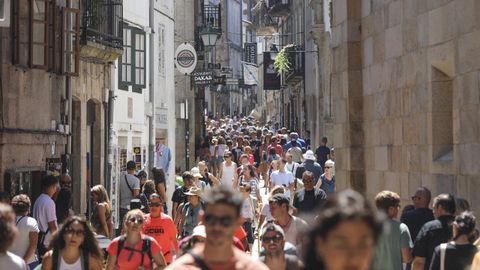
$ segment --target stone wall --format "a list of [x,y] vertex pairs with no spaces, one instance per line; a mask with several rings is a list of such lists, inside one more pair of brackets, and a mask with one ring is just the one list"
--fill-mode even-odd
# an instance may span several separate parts
[[[333,85],[337,94],[334,99],[335,117],[336,150],[338,179],[347,180],[340,186],[351,186],[349,174],[354,168],[353,160],[364,160],[364,168],[358,168],[365,173],[365,192],[371,199],[379,190],[388,189],[397,191],[406,203],[417,187],[423,185],[431,189],[433,194],[449,192],[468,199],[473,206],[480,204],[476,184],[480,175],[480,168],[477,161],[480,156],[480,87],[480,2],[475,0],[434,0],[428,1],[406,0],[387,1],[367,0],[334,0],[334,21],[333,44],[334,64]],[[358,86],[358,91],[351,92],[352,83]],[[352,137],[357,137],[360,141],[352,141]],[[352,117],[359,118],[357,122],[352,121]],[[348,69],[353,65],[359,69]],[[354,92],[358,95],[352,98]]]

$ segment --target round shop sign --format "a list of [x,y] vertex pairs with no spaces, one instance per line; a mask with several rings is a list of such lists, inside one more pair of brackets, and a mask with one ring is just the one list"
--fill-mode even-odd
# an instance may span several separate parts
[[195,68],[197,63],[197,55],[195,50],[193,46],[186,42],[179,45],[176,50],[175,59],[175,63],[177,68],[180,73],[185,74],[189,74],[194,71]]

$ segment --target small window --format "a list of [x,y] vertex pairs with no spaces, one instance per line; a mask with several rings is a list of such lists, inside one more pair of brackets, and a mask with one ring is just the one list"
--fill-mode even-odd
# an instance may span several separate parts
[[62,72],[67,75],[78,76],[79,72],[79,68],[80,34],[80,11],[77,9],[67,8],[63,8],[63,33],[62,56]]
[[34,0],[30,2],[30,38],[29,42],[30,48],[30,57],[29,59],[30,67],[34,68],[43,69],[47,70],[48,64],[48,35],[49,1],[47,0]]
[[12,63],[17,66],[28,68],[29,64],[29,56],[30,46],[29,42],[30,38],[29,32],[29,26],[30,22],[29,17],[29,4],[31,0],[17,0],[12,2],[12,40],[13,44],[12,51]]
[[124,25],[123,30],[124,51],[119,63],[119,89],[127,90],[129,85],[131,85],[133,91],[141,93],[143,88],[146,86],[146,33],[139,29]]

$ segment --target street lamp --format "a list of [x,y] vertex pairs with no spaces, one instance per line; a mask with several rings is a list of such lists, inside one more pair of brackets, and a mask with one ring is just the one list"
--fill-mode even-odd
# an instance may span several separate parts
[[208,48],[214,47],[218,38],[220,33],[218,29],[213,28],[209,26],[208,26],[204,28],[200,33],[204,46]]
[[[207,50],[211,50],[210,51],[211,54],[213,48],[215,45],[217,40],[220,35],[221,32],[217,29],[210,26],[206,26],[200,33],[200,35],[202,39],[204,45]],[[205,91],[205,87],[203,87],[203,111],[204,115],[203,124],[203,133],[205,136],[206,132],[205,122],[206,116],[206,112]],[[205,60],[206,67],[208,67],[210,57],[208,57],[206,62]]]

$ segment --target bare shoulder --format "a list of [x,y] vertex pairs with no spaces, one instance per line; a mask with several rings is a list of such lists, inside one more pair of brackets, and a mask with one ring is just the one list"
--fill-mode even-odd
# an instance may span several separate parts
[[240,270],[269,270],[269,268],[264,264],[258,260],[253,259],[251,256],[239,250],[235,249],[235,256],[237,260],[237,263],[235,269]]
[[192,270],[201,269],[196,267],[195,266],[194,260],[192,256],[188,254],[186,254],[177,259],[164,270]]

